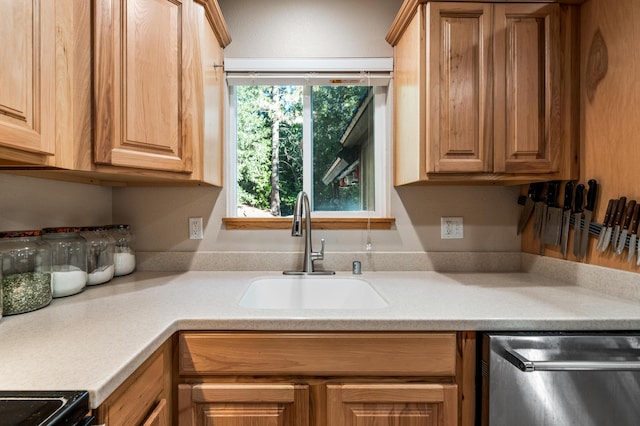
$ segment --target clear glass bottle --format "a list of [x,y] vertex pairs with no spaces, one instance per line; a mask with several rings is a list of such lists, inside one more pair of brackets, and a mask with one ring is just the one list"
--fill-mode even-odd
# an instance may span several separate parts
[[83,291],[87,283],[87,245],[86,240],[82,238],[79,232],[80,228],[70,227],[60,227],[58,228],[47,228],[43,229],[44,232],[43,239],[50,244],[52,255],[52,288],[53,297],[56,298],[73,295]]
[[50,246],[41,239],[41,230],[30,230],[26,231],[16,231],[0,232],[1,282],[1,311],[3,315],[21,314],[39,309],[49,305],[52,299],[52,287],[51,264],[52,258]]
[[115,276],[120,276],[130,274],[135,270],[136,262],[135,252],[132,244],[133,240],[133,236],[131,232],[130,225],[126,224],[116,224],[107,226],[110,236],[114,239],[115,243],[114,261],[115,267]]
[[91,227],[83,227],[80,231],[80,235],[86,240],[87,246],[87,272],[88,274],[87,285],[96,285],[105,283],[109,281],[113,278],[115,272],[114,257],[115,243],[104,226],[95,226]]

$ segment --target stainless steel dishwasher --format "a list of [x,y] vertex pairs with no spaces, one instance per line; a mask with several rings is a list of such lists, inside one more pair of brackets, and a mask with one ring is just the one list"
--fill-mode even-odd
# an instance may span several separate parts
[[481,381],[481,410],[480,421],[483,426],[563,426],[567,425],[586,426],[640,426],[640,334],[510,333],[484,333],[482,342]]

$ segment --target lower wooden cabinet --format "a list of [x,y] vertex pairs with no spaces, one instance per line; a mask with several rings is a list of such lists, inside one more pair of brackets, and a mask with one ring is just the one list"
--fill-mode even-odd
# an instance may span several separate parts
[[109,426],[137,425],[150,426],[167,426],[171,424],[172,366],[172,343],[170,339],[140,366],[96,411],[98,424],[105,424]]
[[[324,424],[334,426],[356,426],[360,425],[391,426],[423,426],[440,425],[453,426],[458,424],[457,395],[457,384],[408,383],[352,383],[322,385],[313,398],[309,387],[314,385],[288,383],[223,383],[183,384],[178,387],[179,425],[254,426],[303,426]],[[315,407],[311,413],[309,406]]]
[[309,387],[305,385],[268,383],[249,383],[245,384],[223,383],[208,383],[191,385],[183,384],[178,387],[179,425],[256,426],[276,425],[281,426],[307,426],[309,422]]
[[373,384],[365,383],[348,383],[327,386],[327,424],[333,426],[357,426],[361,425],[400,426],[421,426],[442,425],[453,426],[458,424],[457,391],[457,384],[398,383]]
[[460,395],[456,377],[459,373],[456,333],[228,333],[182,332],[178,340],[178,424],[182,426],[208,425],[225,426],[427,426],[435,425],[455,426],[459,424]]

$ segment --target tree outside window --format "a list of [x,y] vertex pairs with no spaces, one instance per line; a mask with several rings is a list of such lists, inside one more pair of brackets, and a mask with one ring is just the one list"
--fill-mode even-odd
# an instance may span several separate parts
[[[361,211],[374,209],[373,124],[372,88],[368,86],[248,86],[236,86],[237,184],[238,216],[267,217],[291,215],[297,194],[303,187],[303,173],[304,155],[311,155],[313,159],[307,164],[312,164],[310,188],[313,211]],[[311,143],[304,142],[304,126],[310,126]],[[305,114],[305,93],[310,100],[309,113]],[[304,146],[310,147],[305,154]]]

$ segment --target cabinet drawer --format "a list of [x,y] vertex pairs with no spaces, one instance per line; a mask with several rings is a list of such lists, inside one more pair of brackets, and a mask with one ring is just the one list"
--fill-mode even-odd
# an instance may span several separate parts
[[180,335],[179,344],[179,372],[184,375],[218,375],[241,374],[251,375],[268,374],[326,375],[391,376],[455,376],[456,333],[209,333],[187,332]]

